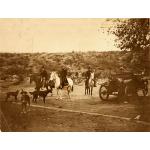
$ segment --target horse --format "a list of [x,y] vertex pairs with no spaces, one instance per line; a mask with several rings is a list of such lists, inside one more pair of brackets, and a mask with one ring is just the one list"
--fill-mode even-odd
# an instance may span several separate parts
[[85,95],[91,95],[92,96],[93,89],[94,85],[93,77],[93,73],[91,73],[91,75],[89,79],[86,79],[85,84]]
[[36,87],[35,88],[37,91],[41,90],[39,89],[42,88],[43,84],[41,81],[41,76],[38,74],[34,74],[30,76],[30,85],[33,81],[34,82]]
[[34,74],[30,76],[30,84],[33,82],[35,82],[36,87],[35,88],[38,92],[43,86],[44,84],[44,87],[48,90],[49,90],[48,87],[52,87],[51,83],[52,84],[51,82],[48,82],[48,80],[46,81],[47,80],[41,81],[41,76],[38,74]]
[[[60,91],[61,91],[60,85],[61,87],[61,81],[60,77],[59,77],[57,72],[52,72],[50,76],[50,78],[49,82],[54,82],[55,86],[54,84],[54,87],[57,91],[57,98],[55,99],[62,99]],[[70,96],[70,92],[73,91],[73,80],[71,78],[67,78],[68,83],[67,87],[67,91],[69,99],[71,99]],[[63,88],[66,87],[65,85]]]

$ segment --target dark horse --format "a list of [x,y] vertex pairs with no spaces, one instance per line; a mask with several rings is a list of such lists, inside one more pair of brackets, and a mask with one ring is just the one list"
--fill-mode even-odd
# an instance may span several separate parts
[[35,88],[37,91],[41,91],[39,90],[44,86],[48,91],[50,87],[51,91],[54,86],[54,82],[53,81],[49,81],[47,80],[46,82],[46,80],[42,82],[41,80],[41,76],[38,74],[34,74],[30,76],[30,85],[33,81],[35,84]]
[[91,95],[92,96],[93,89],[94,85],[94,81],[90,78],[91,79],[86,79],[85,84],[85,95]]

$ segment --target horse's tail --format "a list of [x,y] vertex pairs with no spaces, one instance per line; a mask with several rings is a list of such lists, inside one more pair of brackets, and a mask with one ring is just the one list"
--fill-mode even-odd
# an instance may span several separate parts
[[72,85],[72,88],[71,89],[73,93],[74,88]]

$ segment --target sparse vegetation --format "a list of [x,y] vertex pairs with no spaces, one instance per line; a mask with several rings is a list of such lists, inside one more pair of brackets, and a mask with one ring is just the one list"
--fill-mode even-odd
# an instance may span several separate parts
[[29,58],[27,54],[18,54],[12,53],[14,54],[10,53],[1,53],[0,56],[0,78],[2,79],[6,79],[10,77],[10,76],[17,75],[20,81],[22,81],[25,76],[27,76],[27,75],[29,72],[30,71],[28,67],[29,62]]
[[112,72],[118,71],[117,70],[120,65],[119,59],[121,55],[121,53],[117,51],[111,51],[109,52],[89,52],[85,53],[83,52],[63,53],[58,54],[48,53],[29,53],[25,54],[7,53],[1,53],[0,56],[0,69],[1,67],[0,73],[0,77],[3,78],[4,76],[8,76],[13,75],[17,75],[22,79],[27,76],[29,76],[29,74],[38,73],[40,69],[43,65],[46,67],[49,72],[54,70],[58,70],[61,69],[62,64],[71,68],[71,72],[81,72],[84,76],[84,73],[89,65],[96,70],[96,76],[99,77],[103,77],[108,76],[108,75],[111,69]]

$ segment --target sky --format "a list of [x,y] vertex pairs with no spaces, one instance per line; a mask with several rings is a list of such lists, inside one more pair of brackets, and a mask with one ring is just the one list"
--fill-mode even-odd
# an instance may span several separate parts
[[0,52],[50,52],[60,52],[83,51],[83,52],[90,51],[107,51],[118,50],[114,45],[114,41],[115,37],[107,33],[107,29],[111,26],[111,22],[106,21],[106,19],[0,19]]

